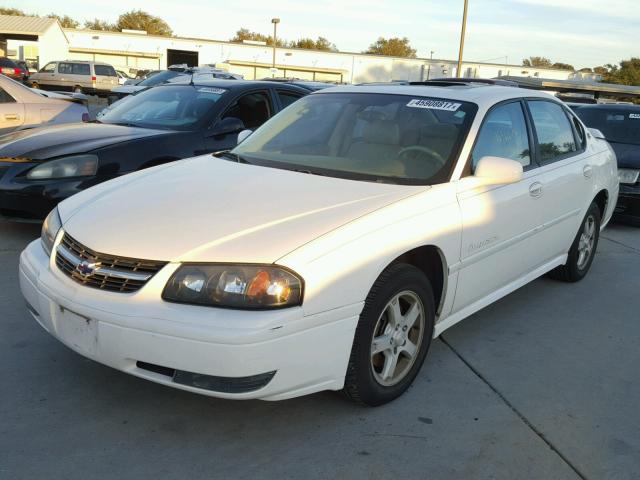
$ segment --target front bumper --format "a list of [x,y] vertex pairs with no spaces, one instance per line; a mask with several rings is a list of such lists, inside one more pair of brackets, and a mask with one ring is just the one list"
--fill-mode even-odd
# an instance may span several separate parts
[[162,288],[178,265],[169,263],[141,289],[131,294],[104,292],[79,285],[61,273],[45,253],[38,240],[31,243],[20,256],[20,285],[30,312],[42,327],[68,347],[89,358],[127,373],[169,386],[220,398],[278,400],[325,390],[338,390],[342,388],[355,330],[362,304],[357,304],[306,317],[301,307],[271,311],[242,311],[166,303],[159,298]]
[[640,183],[633,185],[627,185],[621,184],[617,204],[614,213],[614,218],[620,220],[638,225],[640,225]]

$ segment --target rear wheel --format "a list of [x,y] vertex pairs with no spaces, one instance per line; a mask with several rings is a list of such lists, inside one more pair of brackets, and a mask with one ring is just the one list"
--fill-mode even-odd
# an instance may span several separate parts
[[40,87],[38,83],[36,82],[31,82],[31,88],[38,89],[40,89]]
[[76,93],[82,93],[83,90],[82,89],[80,86],[76,86],[73,88],[73,92]]
[[554,278],[568,282],[576,282],[585,277],[591,266],[598,244],[601,220],[601,214],[599,208],[595,202],[590,205],[568,254],[567,262],[563,265],[556,268],[549,274]]
[[362,403],[373,406],[384,404],[400,396],[411,384],[422,366],[432,338],[435,313],[433,292],[428,278],[418,268],[405,264],[396,264],[384,271],[376,281],[367,298],[356,331],[345,379],[344,391],[349,398]]

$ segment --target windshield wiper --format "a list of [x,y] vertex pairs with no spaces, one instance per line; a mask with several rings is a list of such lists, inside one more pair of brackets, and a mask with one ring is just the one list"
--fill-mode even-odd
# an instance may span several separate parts
[[238,163],[251,164],[246,158],[242,157],[239,155],[230,151],[224,151],[220,152],[217,152],[213,155],[219,158],[221,157],[225,157],[230,159]]
[[292,168],[288,170],[294,171],[299,173],[310,174],[310,175],[327,176],[323,173],[319,173],[321,172],[314,171],[307,169],[300,169]]

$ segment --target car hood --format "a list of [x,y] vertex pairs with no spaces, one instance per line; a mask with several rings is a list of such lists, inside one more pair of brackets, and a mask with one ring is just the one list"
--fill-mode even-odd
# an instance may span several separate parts
[[347,180],[230,162],[209,155],[180,161],[121,177],[75,195],[60,204],[59,209],[65,231],[87,247],[102,253],[144,259],[180,261],[271,263],[304,244],[359,217],[406,197],[423,191],[429,187],[395,185]]
[[616,154],[619,168],[631,168],[640,169],[640,145],[610,142],[610,144]]
[[38,161],[78,153],[82,153],[113,144],[151,136],[174,134],[172,131],[94,123],[76,123],[74,124],[64,124],[17,131],[0,137],[0,157],[16,158],[20,157]]

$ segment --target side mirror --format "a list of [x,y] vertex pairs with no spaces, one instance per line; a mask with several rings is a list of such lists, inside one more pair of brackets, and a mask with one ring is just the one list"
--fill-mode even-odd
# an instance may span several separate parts
[[238,138],[237,140],[238,144],[239,144],[248,138],[253,132],[252,130],[246,129],[244,130],[243,130],[238,134]]
[[523,173],[523,169],[522,164],[514,160],[500,157],[486,156],[481,158],[476,167],[474,175],[488,185],[495,185],[516,183],[522,179]]
[[595,128],[588,128],[589,132],[597,139],[606,140],[605,136],[604,135],[601,131]]
[[230,134],[240,132],[246,129],[242,120],[236,117],[226,117],[219,121],[211,130],[210,135],[213,136],[218,136]]

